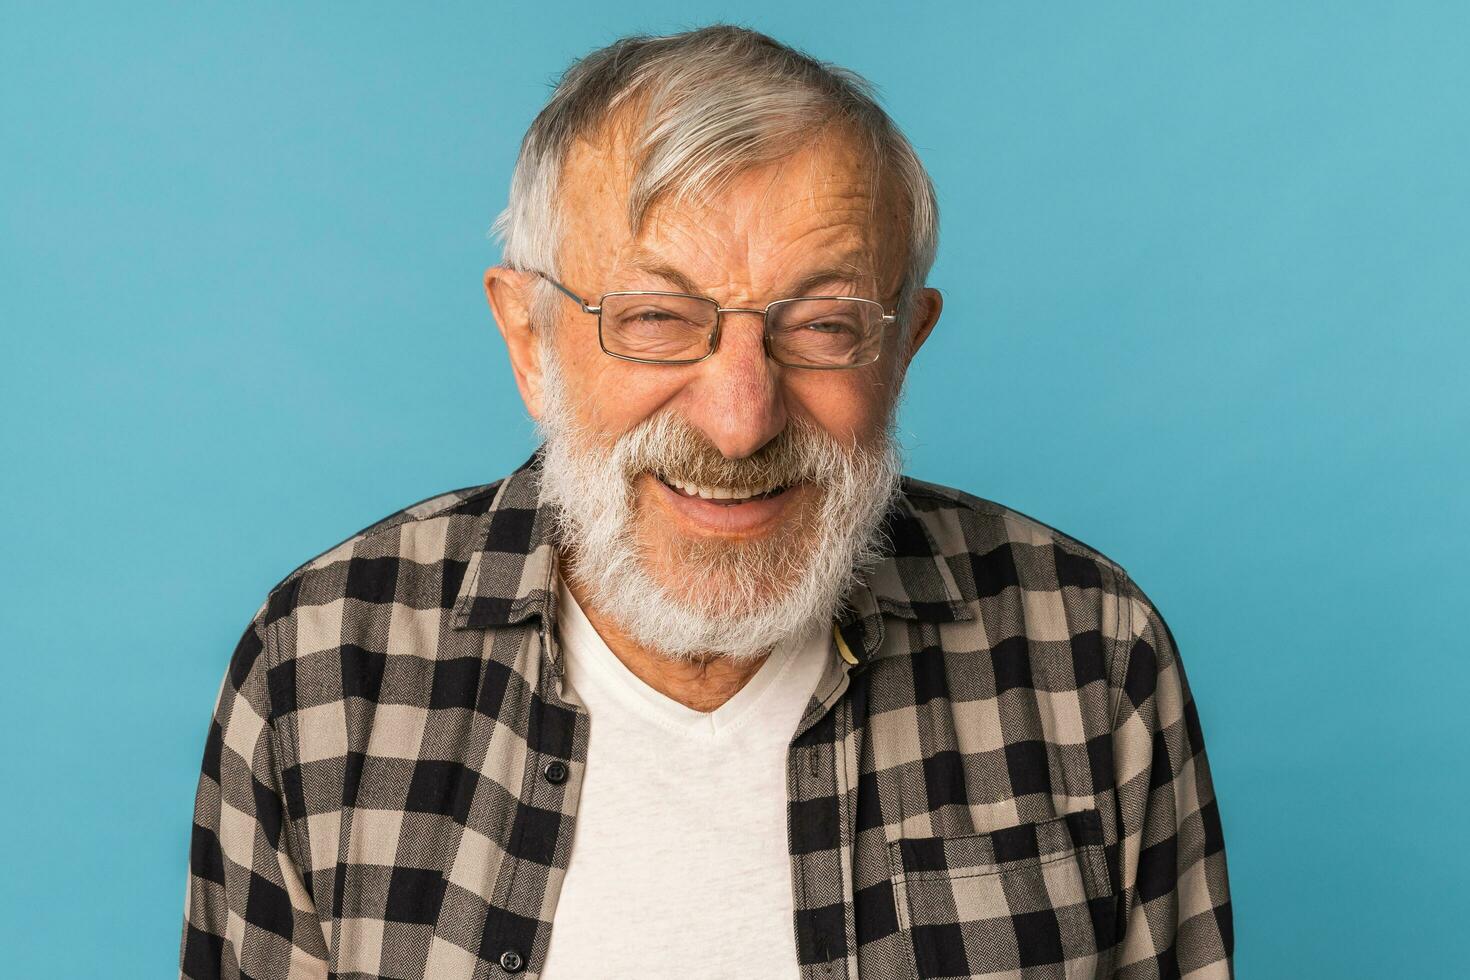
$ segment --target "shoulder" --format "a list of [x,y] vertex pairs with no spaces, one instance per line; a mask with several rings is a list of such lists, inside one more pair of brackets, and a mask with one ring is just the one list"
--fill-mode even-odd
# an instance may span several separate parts
[[[902,490],[908,509],[944,565],[951,571],[964,603],[975,611],[975,618],[1025,638],[1030,654],[1043,655],[1048,641],[1058,641],[1075,665],[1092,658],[1114,692],[1113,708],[1116,712],[1119,692],[1132,683],[1141,691],[1156,674],[1176,668],[1179,654],[1169,627],[1157,606],[1121,564],[1077,538],[1012,507],[945,486],[905,477]],[[992,643],[1004,637],[988,636]]]
[[393,597],[400,573],[412,566],[436,568],[445,579],[462,571],[479,544],[474,535],[504,481],[498,481],[437,493],[393,511],[299,564],[270,589],[255,618],[262,628],[268,628],[303,606],[321,606],[352,596],[377,601]]
[[[952,563],[967,558],[979,568],[987,568],[1001,577],[988,583],[991,589],[1009,584],[1040,588],[1053,579],[1052,589],[1065,585],[1101,585],[1109,581],[1122,582],[1128,575],[1120,564],[1081,540],[1012,507],[947,486],[907,477],[903,478],[902,495],[938,553]],[[976,588],[984,590],[987,582],[975,581]]]

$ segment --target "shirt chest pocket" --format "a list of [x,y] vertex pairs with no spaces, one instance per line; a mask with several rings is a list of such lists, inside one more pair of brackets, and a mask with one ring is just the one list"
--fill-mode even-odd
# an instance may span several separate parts
[[889,842],[898,924],[908,943],[918,978],[985,976],[1010,971],[1029,980],[1088,978],[1104,973],[1116,933],[1116,903],[1110,887],[1098,810],[1090,809],[1047,820],[968,835],[897,839]]

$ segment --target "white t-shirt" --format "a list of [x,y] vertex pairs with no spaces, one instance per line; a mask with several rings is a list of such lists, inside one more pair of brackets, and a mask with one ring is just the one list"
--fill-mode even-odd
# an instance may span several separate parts
[[697,712],[661,694],[639,679],[611,652],[563,584],[559,633],[567,686],[590,713],[590,736],[569,867],[555,910],[544,977],[554,980],[750,977],[771,980],[799,977],[793,920],[794,905],[787,827],[787,749],[831,651],[826,630],[778,647],[741,690],[713,712]]

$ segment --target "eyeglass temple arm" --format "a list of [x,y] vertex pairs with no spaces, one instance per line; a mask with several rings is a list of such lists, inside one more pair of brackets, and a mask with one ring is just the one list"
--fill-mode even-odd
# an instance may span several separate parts
[[545,273],[537,271],[537,275],[544,279],[559,291],[576,302],[584,313],[595,314],[600,314],[601,306],[590,306],[585,300]]

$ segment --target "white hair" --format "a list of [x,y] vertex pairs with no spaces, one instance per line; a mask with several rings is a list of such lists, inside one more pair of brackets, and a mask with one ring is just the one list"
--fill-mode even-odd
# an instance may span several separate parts
[[[572,63],[523,139],[506,207],[493,226],[503,242],[503,260],[509,267],[556,274],[562,217],[556,205],[563,168],[572,144],[606,126],[620,106],[641,106],[642,115],[632,121],[633,181],[627,206],[629,227],[636,235],[651,207],[661,201],[685,201],[707,193],[740,172],[789,157],[835,127],[859,141],[870,161],[875,203],[885,177],[907,210],[907,256],[898,302],[899,321],[906,324],[935,257],[938,234],[938,208],[932,183],[912,146],[876,100],[872,85],[853,71],[815,59],[756,31],[729,25],[714,25],[676,35],[625,37]],[[553,323],[557,293],[538,279],[532,301],[532,326]]]

